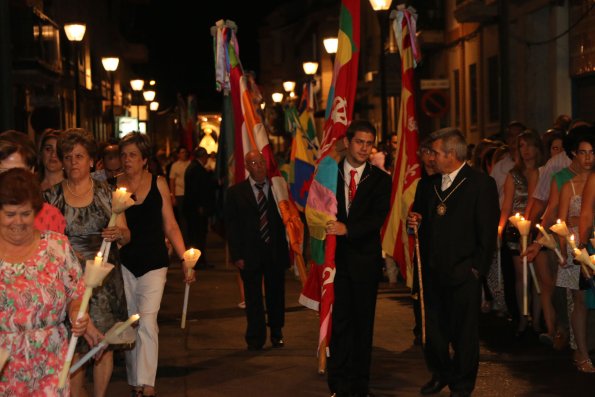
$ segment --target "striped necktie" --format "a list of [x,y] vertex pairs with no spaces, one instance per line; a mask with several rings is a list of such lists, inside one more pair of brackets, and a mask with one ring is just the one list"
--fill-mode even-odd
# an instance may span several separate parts
[[267,210],[267,199],[263,189],[265,184],[266,183],[256,183],[255,185],[258,191],[257,198],[257,203],[259,214],[259,230],[261,239],[266,243],[270,243],[270,234],[268,225]]

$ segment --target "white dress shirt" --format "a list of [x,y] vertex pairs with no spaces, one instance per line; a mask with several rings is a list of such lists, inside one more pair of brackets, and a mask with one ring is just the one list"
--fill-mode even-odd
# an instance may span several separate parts
[[366,162],[357,168],[352,167],[347,160],[344,161],[343,172],[345,201],[345,205],[347,214],[349,213],[349,186],[351,179],[351,175],[350,171],[354,169],[358,172],[354,177],[357,186],[358,186],[362,175],[366,165]]

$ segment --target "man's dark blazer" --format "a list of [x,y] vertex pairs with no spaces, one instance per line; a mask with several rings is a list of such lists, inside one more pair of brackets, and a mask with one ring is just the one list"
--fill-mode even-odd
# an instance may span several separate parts
[[[413,211],[421,214],[422,218],[419,233],[422,265],[424,269],[424,281],[427,278],[437,285],[452,286],[460,285],[473,276],[472,268],[476,269],[482,277],[486,275],[494,253],[497,237],[497,228],[500,214],[497,189],[494,180],[487,175],[474,170],[465,164],[447,191],[441,192],[441,175],[437,174],[421,180],[418,185],[413,207]],[[440,202],[438,194],[443,198],[452,193],[445,203],[447,210],[444,216],[438,215],[436,209]]]
[[345,236],[337,236],[337,244],[335,261],[337,272],[347,272],[354,280],[367,281],[377,281],[381,275],[382,259],[382,252],[380,231],[390,208],[391,182],[389,175],[377,167],[367,163],[361,177],[354,200],[347,215],[346,208],[345,185],[349,184],[350,176],[343,176],[344,159],[338,165],[339,171],[336,196],[338,208],[337,220],[345,224],[349,233]]
[[[259,264],[263,254],[262,248],[263,244],[259,236],[260,219],[255,195],[248,179],[228,188],[225,206],[225,216],[227,236],[231,260],[235,262],[243,258],[247,270]],[[272,264],[285,268],[289,267],[288,245],[284,226],[271,191],[270,179],[268,183],[269,187],[267,196],[268,202],[268,218],[271,241],[269,246]]]

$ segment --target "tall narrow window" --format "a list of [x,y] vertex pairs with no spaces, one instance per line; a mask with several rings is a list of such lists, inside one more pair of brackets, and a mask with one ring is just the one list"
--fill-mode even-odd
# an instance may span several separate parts
[[453,78],[454,96],[453,100],[454,104],[454,122],[455,126],[461,126],[460,119],[460,74],[458,69],[453,70]]
[[477,65],[478,64],[474,63],[469,66],[469,88],[470,110],[470,124],[473,126],[478,124],[478,95],[477,72]]
[[487,58],[488,94],[488,121],[491,123],[498,122],[500,118],[500,88],[499,64],[498,55]]

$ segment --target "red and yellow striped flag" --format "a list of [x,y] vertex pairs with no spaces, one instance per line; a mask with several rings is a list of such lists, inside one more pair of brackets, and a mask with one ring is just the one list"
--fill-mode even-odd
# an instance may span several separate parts
[[400,267],[401,273],[405,279],[408,286],[412,287],[413,277],[413,238],[406,233],[406,218],[413,202],[418,181],[421,177],[421,170],[417,154],[418,146],[418,130],[415,112],[414,83],[414,69],[420,59],[420,55],[415,38],[416,22],[417,16],[414,9],[410,7],[406,9],[400,8],[391,15],[393,19],[392,27],[396,38],[402,62],[402,83],[401,102],[397,134],[398,138],[398,143],[393,172],[393,184],[391,198],[391,208],[382,231],[382,247],[385,252],[393,257]]

